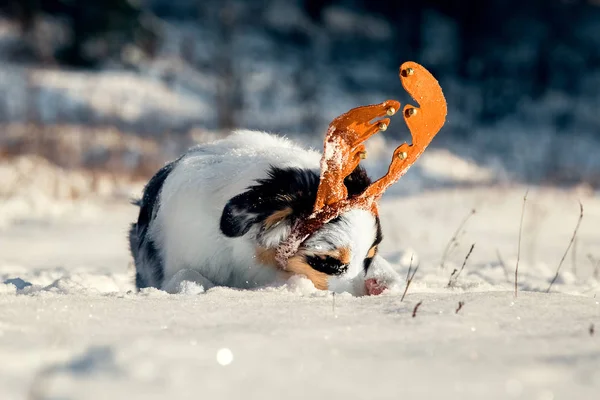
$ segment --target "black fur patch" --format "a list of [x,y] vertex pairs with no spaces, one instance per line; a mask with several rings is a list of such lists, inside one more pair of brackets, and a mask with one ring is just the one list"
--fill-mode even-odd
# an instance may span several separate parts
[[376,233],[376,237],[372,246],[372,247],[375,246],[379,245],[382,241],[383,240],[383,236],[382,231],[381,224],[379,216],[377,216],[376,219],[376,227],[377,225]]
[[[371,247],[371,248],[378,245],[382,242],[383,238],[383,237],[380,220],[378,216],[376,219],[376,227],[377,225],[376,233],[376,237]],[[365,258],[363,263],[364,269],[365,275],[372,264],[374,257],[374,256],[369,258]],[[375,255],[377,254],[376,252]]]
[[141,227],[147,227],[158,209],[158,201],[159,195],[165,181],[176,165],[176,161],[172,163],[168,164],[162,168],[153,176],[145,187],[143,197],[142,196],[140,211],[137,224],[139,229]]
[[[319,175],[318,171],[296,168],[281,168],[271,167],[266,178],[257,180],[257,184],[249,187],[247,191],[230,199],[223,211],[220,222],[220,229],[227,237],[237,237],[242,236],[248,232],[253,224],[261,222],[275,212],[288,208],[292,209],[291,219],[307,216],[312,212],[316,197],[319,184]],[[370,185],[371,181],[362,167],[358,166],[345,180],[349,196],[355,196],[361,193]]]
[[159,196],[165,181],[176,165],[178,160],[165,166],[161,169],[153,176],[145,187],[142,199],[134,203],[140,206],[140,209],[137,222],[131,225],[129,236],[130,248],[136,267],[136,285],[138,289],[146,287],[161,287],[164,277],[163,262],[157,249],[154,242],[148,236],[148,229],[158,210],[159,206]]
[[139,289],[143,288],[148,287],[148,284],[146,284],[142,277],[140,273],[136,272],[136,277],[135,279],[136,287]]
[[371,180],[367,174],[366,170],[359,165],[344,181],[344,183],[348,191],[350,197],[360,194],[365,191],[368,186],[372,183]]
[[221,230],[226,236],[233,237],[241,236],[248,232],[252,225],[263,220],[273,213],[291,207],[294,215],[306,215],[310,212],[315,201],[319,181],[319,177],[314,171],[295,168],[282,169],[278,168],[271,168],[267,178],[258,180],[256,185],[249,187],[247,191],[234,197],[228,202],[223,211],[220,224]]

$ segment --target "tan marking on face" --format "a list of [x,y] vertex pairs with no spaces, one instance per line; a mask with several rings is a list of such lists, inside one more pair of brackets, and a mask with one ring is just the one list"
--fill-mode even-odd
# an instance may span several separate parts
[[351,260],[351,252],[349,248],[341,248],[339,249],[338,250],[338,257],[334,257],[341,261],[341,263],[346,265],[350,264]]
[[302,275],[306,276],[314,285],[317,289],[324,290],[328,290],[328,280],[329,276],[327,274],[317,271],[305,262],[304,256],[300,254],[296,254],[296,255],[288,259],[287,271],[291,272],[295,274]]
[[288,207],[287,208],[275,212],[266,218],[264,222],[264,228],[269,229],[286,218],[290,215],[291,215],[293,211],[292,208]]
[[[304,275],[312,282],[317,289],[324,290],[328,290],[328,281],[329,275],[316,270],[306,263],[304,252],[300,252],[288,259],[286,271],[291,274]],[[278,268],[280,268],[276,260],[276,249],[256,247],[256,259],[262,264]],[[328,252],[320,253],[315,255],[323,258],[328,257],[336,258],[345,264],[349,264],[351,260],[351,252],[349,248],[342,248]]]
[[278,279],[285,281],[289,279],[294,273],[281,269],[275,257],[276,255],[276,249],[272,249],[260,247],[257,247],[256,252],[256,257],[257,261],[266,266],[277,269],[277,273]]
[[377,250],[377,246],[373,246],[369,251],[367,255],[367,258],[373,258],[375,255]]
[[351,252],[349,248],[342,248],[326,252],[310,253],[313,255],[319,257],[324,260],[328,257],[334,258],[338,260],[343,264],[349,264],[351,261]]

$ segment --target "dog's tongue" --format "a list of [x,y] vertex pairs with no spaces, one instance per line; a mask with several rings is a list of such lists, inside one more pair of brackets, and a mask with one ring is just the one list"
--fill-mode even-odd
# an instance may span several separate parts
[[387,289],[387,287],[383,284],[379,282],[374,278],[370,278],[365,281],[365,285],[367,294],[370,295],[380,295],[383,291]]

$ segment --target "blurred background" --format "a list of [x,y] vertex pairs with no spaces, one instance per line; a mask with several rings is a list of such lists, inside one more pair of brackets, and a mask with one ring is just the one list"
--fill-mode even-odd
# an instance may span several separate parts
[[[600,62],[600,0],[422,0],[418,1],[316,0],[3,0],[0,6],[0,177],[4,177],[3,194],[20,189],[24,180],[49,185],[56,195],[73,198],[91,190],[112,192],[121,183],[146,180],[157,168],[192,144],[221,137],[236,128],[260,129],[288,135],[318,148],[329,121],[351,108],[392,98],[410,102],[398,79],[398,66],[407,59],[421,63],[439,79],[449,105],[447,124],[398,190],[419,189],[445,184],[482,185],[512,182],[546,185],[600,187]],[[371,168],[385,168],[391,147],[409,138],[403,122],[398,117],[387,132],[372,143]],[[45,171],[60,171],[47,178]]]

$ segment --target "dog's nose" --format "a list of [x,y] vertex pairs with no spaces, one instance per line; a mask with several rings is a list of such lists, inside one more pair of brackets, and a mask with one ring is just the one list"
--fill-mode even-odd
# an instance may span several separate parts
[[388,288],[383,284],[378,281],[374,278],[370,278],[365,281],[365,283],[366,291],[367,295],[378,295],[380,294]]

